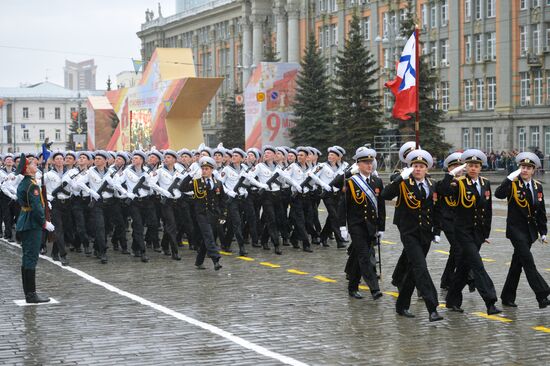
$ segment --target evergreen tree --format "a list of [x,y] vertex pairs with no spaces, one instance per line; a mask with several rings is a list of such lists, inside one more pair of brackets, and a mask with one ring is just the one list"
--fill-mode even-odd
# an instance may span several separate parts
[[273,43],[271,37],[271,33],[268,33],[268,35],[265,40],[265,43],[263,55],[262,62],[279,62],[280,60],[276,51],[273,46]]
[[[439,82],[438,74],[432,70],[429,62],[430,58],[430,54],[420,56],[419,65],[419,111],[420,145],[423,149],[428,151],[439,159],[445,158],[449,151],[451,145],[445,142],[443,136],[442,129],[439,125],[443,120],[445,112],[441,109],[436,107],[438,101],[433,98],[435,89]],[[419,23],[415,13],[409,10],[413,8],[412,0],[407,0],[407,7],[403,10],[407,12],[407,16],[401,23],[401,36],[407,40],[415,30],[415,25]],[[412,120],[404,121],[392,119],[397,125],[402,134],[414,135],[414,116]],[[422,49],[421,44],[418,48]]]
[[[78,117],[78,122],[71,121],[69,125],[69,139],[66,145],[67,150],[72,150],[76,148],[73,138],[73,134],[88,134],[87,125],[87,112],[86,108],[79,107],[78,112],[79,112]],[[87,147],[85,142],[85,145],[81,147],[81,150],[85,150]],[[80,120],[80,126],[81,132],[78,131],[79,127],[79,122]]]
[[332,113],[332,109],[330,101],[330,89],[325,67],[326,62],[318,50],[314,36],[310,35],[307,48],[301,62],[301,69],[296,79],[297,87],[293,106],[295,119],[293,128],[290,131],[290,136],[294,145],[307,145],[315,147],[325,152],[327,147],[334,145],[334,143],[331,139],[331,134],[334,129]]
[[229,148],[236,147],[244,148],[245,144],[245,115],[243,105],[236,103],[232,96],[225,101],[225,109],[223,117],[223,126],[217,136],[219,141],[223,143],[223,145]]
[[360,26],[358,14],[355,13],[350,24],[350,31],[344,49],[340,51],[336,61],[335,87],[333,91],[337,125],[333,130],[334,142],[342,146],[351,154],[359,147],[367,143],[372,143],[374,136],[378,134],[383,125],[381,118],[382,113],[378,87],[376,62],[371,54],[363,44],[363,39],[360,33]]

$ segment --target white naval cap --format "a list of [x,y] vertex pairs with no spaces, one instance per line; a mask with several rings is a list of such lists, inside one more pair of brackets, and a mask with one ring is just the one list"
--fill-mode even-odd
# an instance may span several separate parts
[[[405,163],[407,162],[406,158],[408,153],[411,151],[416,149],[416,142],[414,141],[408,141],[402,145],[399,151],[399,160]],[[420,150],[420,145],[419,148]]]
[[433,165],[433,159],[430,153],[424,150],[420,149],[410,151],[407,155],[406,160],[409,167],[416,163],[421,163],[426,165],[429,170]]
[[362,146],[357,149],[355,154],[352,158],[356,160],[356,162],[367,161],[372,161],[376,159],[377,153],[374,149],[369,148]]
[[459,164],[461,163],[461,159],[462,153],[458,152],[457,152],[450,154],[444,161],[443,166],[444,168],[448,168],[451,165]]
[[516,156],[515,160],[518,165],[523,165],[532,166],[535,168],[541,168],[541,163],[539,157],[535,154],[531,152],[521,152]]
[[482,165],[486,165],[487,163],[487,156],[481,151],[477,149],[469,149],[465,151],[464,151],[461,156],[461,162],[466,163],[478,163]]
[[214,159],[210,157],[202,157],[199,159],[199,163],[200,167],[208,166],[214,169],[216,165],[216,163]]

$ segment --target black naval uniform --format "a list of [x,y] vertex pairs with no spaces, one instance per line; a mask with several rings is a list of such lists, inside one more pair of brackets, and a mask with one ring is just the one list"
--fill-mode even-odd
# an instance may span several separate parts
[[524,270],[529,284],[535,294],[540,305],[550,294],[550,288],[537,269],[532,254],[530,250],[533,242],[537,240],[539,233],[541,236],[547,234],[547,221],[542,183],[531,179],[528,186],[519,176],[513,183],[507,177],[495,191],[495,197],[508,200],[508,208],[506,236],[512,243],[514,250],[510,268],[501,294],[501,298],[504,304],[514,303],[517,289],[522,269]]
[[431,314],[436,311],[438,304],[437,292],[427,267],[426,258],[432,240],[434,236],[434,228],[438,228],[438,218],[434,214],[433,185],[427,177],[420,188],[412,177],[405,180],[399,175],[395,180],[385,187],[381,194],[386,201],[398,196],[395,216],[404,250],[403,254],[408,262],[401,285],[396,305],[396,312],[403,315],[409,308],[412,294],[416,285],[425,302],[427,310]]
[[375,205],[356,184],[352,179],[348,179],[344,188],[345,195],[346,217],[349,233],[351,237],[351,244],[348,250],[349,255],[346,267],[346,272],[349,278],[348,289],[350,295],[358,290],[361,277],[364,279],[372,294],[377,298],[380,291],[376,271],[376,263],[371,260],[375,257],[374,250],[377,232],[385,231],[385,202],[380,193],[381,193],[384,187],[381,179],[372,175],[365,180],[365,177],[360,176],[363,181],[371,187],[374,192],[375,198]]
[[471,268],[474,278],[474,284],[488,308],[494,305],[497,300],[494,284],[485,269],[479,251],[482,244],[490,235],[492,216],[492,203],[490,181],[480,176],[475,186],[470,177],[464,176],[455,180],[452,175],[447,174],[441,183],[445,187],[447,195],[457,202],[454,218],[455,235],[461,252],[460,260],[457,264],[457,268],[446,298],[447,307],[450,308],[454,306],[460,308],[462,301],[462,291],[468,281],[468,274]]

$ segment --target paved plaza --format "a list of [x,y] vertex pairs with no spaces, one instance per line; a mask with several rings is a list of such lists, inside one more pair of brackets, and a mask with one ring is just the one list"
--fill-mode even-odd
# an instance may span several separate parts
[[[443,322],[430,323],[423,302],[414,295],[411,309],[418,317],[409,319],[395,315],[395,288],[390,284],[391,274],[401,250],[397,229],[391,223],[394,204],[388,203],[387,231],[382,246],[383,271],[381,285],[385,297],[375,302],[367,295],[362,301],[348,297],[347,284],[343,270],[347,255],[345,250],[337,250],[334,242],[330,248],[314,247],[314,254],[286,247],[282,256],[256,248],[249,248],[250,259],[227,254],[222,259],[223,269],[215,273],[209,261],[205,271],[197,271],[194,266],[194,252],[184,249],[180,263],[158,253],[150,253],[151,261],[145,264],[132,257],[109,251],[110,262],[105,265],[82,254],[70,253],[71,266],[65,268],[45,257],[39,261],[37,283],[38,291],[53,297],[59,303],[36,306],[17,306],[14,301],[23,299],[20,276],[20,248],[4,241],[0,242],[0,280],[2,284],[0,303],[0,364],[138,365],[185,364],[239,365],[304,364],[319,365],[476,364],[550,364],[550,309],[539,310],[533,293],[522,275],[516,309],[505,308],[501,316],[487,316],[485,306],[478,294],[465,291],[464,314],[439,311],[445,318]],[[483,245],[482,252],[486,267],[500,294],[512,253],[512,246],[505,237],[505,207],[503,202],[495,202],[491,244]],[[449,245],[443,236],[441,244],[433,245],[427,258],[430,270],[437,288],[448,255]],[[546,280],[550,282],[550,245],[533,244],[536,263]],[[439,290],[439,298],[443,303],[445,293]],[[323,221],[326,214],[321,208]]]

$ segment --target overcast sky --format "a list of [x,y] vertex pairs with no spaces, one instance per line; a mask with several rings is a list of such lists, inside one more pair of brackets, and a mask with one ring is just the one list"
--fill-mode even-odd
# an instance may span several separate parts
[[[47,75],[49,81],[64,85],[63,70],[65,59],[77,62],[94,57],[97,66],[96,85],[98,89],[106,89],[106,81],[109,74],[115,86],[116,73],[133,69],[131,58],[139,59],[141,45],[136,33],[145,19],[145,9],[153,9],[156,18],[158,14],[158,0],[10,0],[3,0],[0,16],[0,86],[17,86],[21,83],[37,83],[45,80]],[[161,0],[162,14],[165,17],[175,13],[175,0]],[[56,52],[47,52],[28,49],[42,49]],[[25,49],[7,48],[16,47]]]

